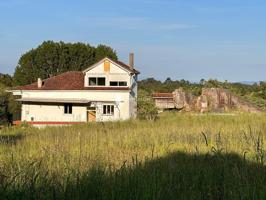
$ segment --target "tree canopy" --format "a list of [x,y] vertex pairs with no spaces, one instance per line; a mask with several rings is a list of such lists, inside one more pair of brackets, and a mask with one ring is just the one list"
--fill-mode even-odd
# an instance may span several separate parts
[[13,81],[11,76],[7,74],[4,74],[0,73],[0,85],[3,85],[7,87],[11,87],[13,85]]
[[14,117],[12,116],[19,117],[20,113],[20,103],[14,100],[14,96],[10,93],[6,92],[6,88],[7,89],[13,85],[11,76],[7,74],[1,74],[0,72],[0,125],[10,123],[10,120]]
[[103,45],[99,45],[96,47],[90,46],[89,44],[79,43],[68,43],[60,42],[46,41],[36,48],[29,51],[22,55],[15,70],[14,77],[14,85],[23,85],[31,83],[36,81],[38,77],[43,79],[68,71],[80,71],[85,69],[106,56],[112,59],[117,60],[117,56],[115,50],[108,46]]

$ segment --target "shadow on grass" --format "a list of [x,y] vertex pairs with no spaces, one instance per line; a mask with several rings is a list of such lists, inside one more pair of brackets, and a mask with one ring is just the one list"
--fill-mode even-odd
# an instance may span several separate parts
[[23,134],[17,134],[15,135],[0,135],[0,144],[16,144],[18,140],[24,139],[22,138],[24,137]]
[[260,164],[255,164],[247,161],[234,154],[218,155],[190,155],[180,152],[170,154],[166,157],[155,159],[142,164],[136,162],[133,167],[125,166],[118,170],[112,171],[100,168],[96,168],[85,173],[72,175],[75,177],[66,177],[65,185],[60,185],[52,177],[39,175],[39,177],[30,177],[26,176],[29,180],[20,187],[13,185],[2,191],[6,198],[31,199],[119,199],[123,200],[132,199],[227,199],[266,199],[266,167]]

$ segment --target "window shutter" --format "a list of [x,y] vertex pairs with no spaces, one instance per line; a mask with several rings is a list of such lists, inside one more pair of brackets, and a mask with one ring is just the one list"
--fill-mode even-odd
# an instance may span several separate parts
[[105,60],[104,63],[104,70],[105,72],[109,72],[110,70],[110,62],[107,60]]

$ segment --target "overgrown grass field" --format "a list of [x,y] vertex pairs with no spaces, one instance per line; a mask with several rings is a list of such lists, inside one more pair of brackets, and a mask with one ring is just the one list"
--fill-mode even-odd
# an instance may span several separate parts
[[204,115],[168,113],[163,113],[158,120],[154,122],[133,120],[133,121],[88,124],[64,127],[49,127],[40,129],[29,127],[17,127],[1,130],[0,137],[0,199],[138,199],[266,199],[266,146],[265,142],[266,132],[266,114]]

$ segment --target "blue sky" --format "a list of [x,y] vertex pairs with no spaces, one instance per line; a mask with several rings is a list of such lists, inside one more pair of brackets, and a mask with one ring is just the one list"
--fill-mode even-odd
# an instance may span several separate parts
[[12,74],[21,54],[39,45],[45,40],[72,42],[78,41],[95,45],[102,43],[112,46],[117,52],[121,61],[128,62],[128,52],[135,51],[135,64],[141,72],[141,78],[152,77],[163,80],[169,77],[173,79],[182,79],[197,81],[203,78],[216,78],[220,80],[241,81],[251,81],[266,80],[266,11],[266,0],[260,0],[99,0],[95,1],[75,0],[0,0],[0,72]]

